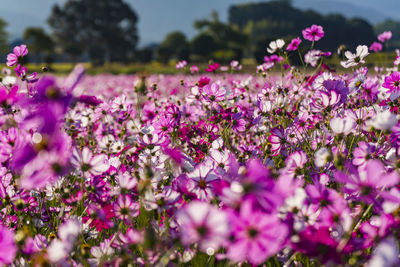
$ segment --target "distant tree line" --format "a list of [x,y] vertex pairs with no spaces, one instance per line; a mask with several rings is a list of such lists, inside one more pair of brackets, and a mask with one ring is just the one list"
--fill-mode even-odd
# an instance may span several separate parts
[[[184,33],[178,31],[170,32],[160,44],[137,49],[138,38],[137,27],[138,17],[135,11],[123,0],[69,0],[63,5],[55,5],[48,20],[52,30],[50,34],[46,33],[42,28],[27,28],[23,35],[23,41],[29,45],[30,52],[30,59],[39,62],[51,62],[56,58],[63,61],[80,61],[85,58],[95,64],[102,64],[106,62],[149,62],[155,60],[166,64],[171,60],[189,59],[193,61],[203,62],[211,59],[220,62],[229,62],[229,60],[254,57],[261,62],[266,54],[266,47],[269,42],[278,38],[290,39],[301,35],[301,30],[313,24],[322,25],[327,34],[317,45],[318,49],[326,51],[335,51],[341,44],[352,50],[359,44],[369,45],[375,40],[378,33],[388,30],[392,31],[393,37],[387,49],[392,49],[400,46],[400,21],[389,20],[373,26],[365,20],[357,18],[347,19],[339,14],[322,15],[312,10],[303,11],[297,8],[293,7],[290,0],[275,0],[267,2],[234,5],[229,8],[229,19],[227,23],[221,21],[215,11],[209,19],[195,20],[194,27],[198,30],[198,34],[189,40]],[[0,19],[0,54],[4,53],[9,50],[8,43],[8,35],[5,29],[7,24],[4,20]]]

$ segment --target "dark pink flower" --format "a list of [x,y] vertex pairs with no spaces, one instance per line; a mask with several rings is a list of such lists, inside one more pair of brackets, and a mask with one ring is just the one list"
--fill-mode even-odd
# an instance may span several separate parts
[[217,63],[209,64],[208,68],[206,68],[206,72],[213,72],[217,71],[220,66],[220,64],[216,62]]
[[383,48],[381,43],[377,42],[373,42],[369,48],[369,50],[376,52],[378,52],[382,50],[382,48]]
[[398,92],[400,88],[400,72],[396,72],[398,71],[394,72],[390,75],[385,77],[385,80],[383,84],[381,85],[385,88],[389,89],[388,93],[395,91],[397,91]]
[[323,27],[318,25],[315,25],[315,24],[310,27],[305,29],[302,31],[304,39],[314,42],[320,40],[324,35]]
[[299,37],[293,39],[292,40],[287,47],[286,50],[290,51],[294,51],[297,50],[302,41]]

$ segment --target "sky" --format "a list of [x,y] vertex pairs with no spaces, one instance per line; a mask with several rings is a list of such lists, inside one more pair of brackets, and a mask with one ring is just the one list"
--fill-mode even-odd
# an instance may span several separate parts
[[[140,38],[140,46],[162,41],[166,34],[175,30],[179,30],[183,32],[190,38],[196,34],[196,30],[192,27],[195,19],[207,18],[213,10],[217,10],[223,22],[227,20],[229,6],[240,3],[247,3],[251,1],[247,0],[124,0],[129,3],[137,13],[139,17],[138,29]],[[322,13],[339,12],[349,17],[360,16],[368,20],[372,23],[380,22],[387,18],[391,18],[400,20],[400,0],[294,0],[294,5],[303,9],[313,8]],[[30,26],[39,26],[51,31],[45,21],[51,12],[52,6],[57,3],[62,4],[67,0],[0,0],[1,4],[0,9],[0,17],[4,18],[9,24],[7,29],[13,39],[21,36],[24,29]],[[262,0],[254,0],[256,3]]]

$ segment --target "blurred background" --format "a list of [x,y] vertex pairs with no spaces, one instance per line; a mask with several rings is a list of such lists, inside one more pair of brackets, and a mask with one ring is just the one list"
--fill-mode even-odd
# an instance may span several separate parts
[[[389,30],[393,32],[393,37],[383,48],[382,54],[389,54],[400,45],[400,0],[277,0],[252,2],[244,0],[59,0],[1,0],[0,17],[0,57],[4,61],[6,55],[13,46],[23,43],[28,45],[30,52],[28,60],[33,66],[43,64],[52,65],[60,71],[68,71],[75,62],[87,62],[90,66],[106,68],[112,72],[118,66],[117,72],[132,73],[146,69],[167,68],[184,59],[197,64],[206,64],[210,59],[225,64],[234,59],[252,65],[263,62],[269,42],[281,37],[288,42],[293,38],[301,35],[301,30],[313,24],[323,25],[325,32],[325,37],[315,45],[318,50],[335,52],[341,44],[351,51],[359,44],[371,45],[376,39],[377,34]],[[332,59],[333,65],[338,60]]]

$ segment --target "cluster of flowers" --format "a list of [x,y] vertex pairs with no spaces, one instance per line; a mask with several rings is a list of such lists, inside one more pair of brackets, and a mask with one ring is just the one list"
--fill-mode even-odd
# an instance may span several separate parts
[[[0,91],[0,174],[0,265],[115,266],[172,266],[186,264],[193,266],[245,264],[275,266],[345,265],[392,266],[398,264],[400,213],[400,126],[399,119],[400,73],[395,69],[372,74],[362,65],[368,53],[363,46],[358,46],[356,55],[346,51],[347,60],[341,65],[354,68],[352,72],[339,74],[322,63],[323,58],[331,53],[314,50],[314,44],[324,36],[323,27],[314,25],[302,31],[304,39],[311,42],[311,50],[304,57],[306,65],[316,68],[298,68],[290,64],[290,54],[297,50],[303,40],[296,38],[284,49],[285,41],[278,40],[269,44],[267,62],[258,67],[258,74],[233,74],[219,70],[219,64],[211,63],[206,74],[181,75],[121,76],[104,75],[83,77],[84,69],[78,65],[66,79],[28,73],[21,60],[29,52],[24,45],[15,48],[8,58],[7,66],[15,66],[16,79],[9,69],[3,70]],[[277,63],[281,63],[281,75],[267,70]],[[231,62],[231,70],[240,69],[238,62]],[[176,68],[187,68],[187,62],[180,62]]]

